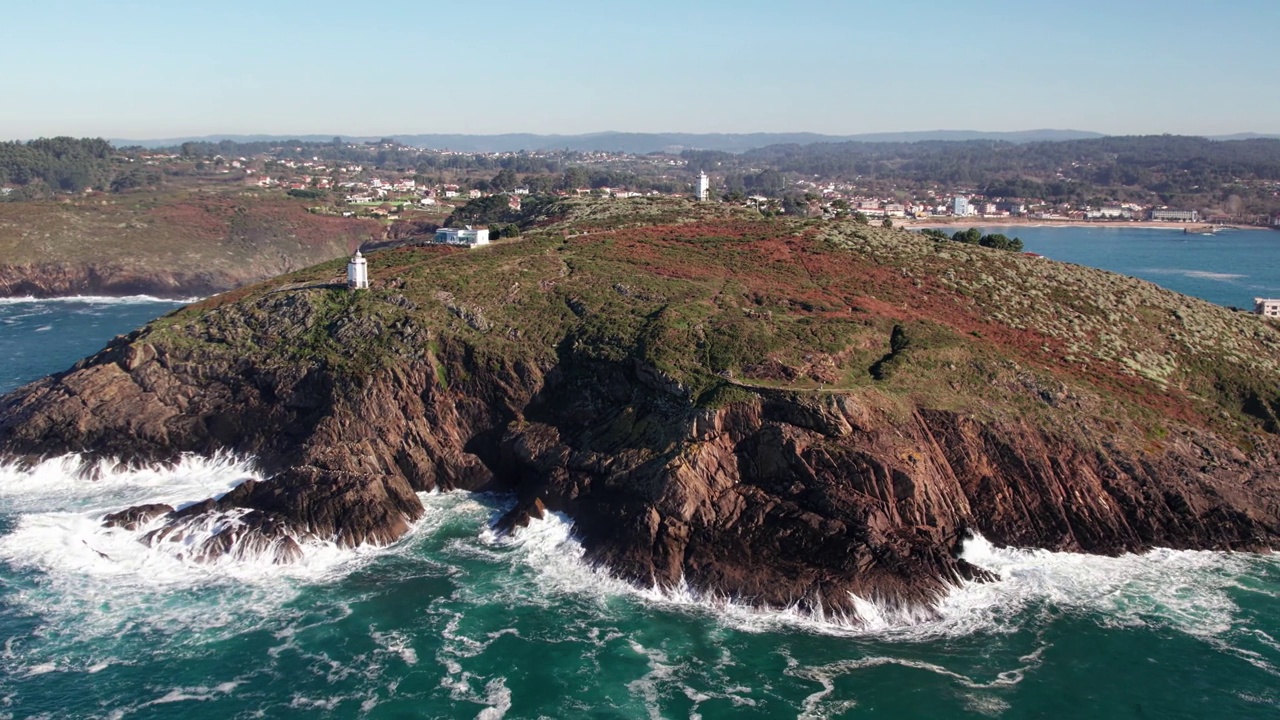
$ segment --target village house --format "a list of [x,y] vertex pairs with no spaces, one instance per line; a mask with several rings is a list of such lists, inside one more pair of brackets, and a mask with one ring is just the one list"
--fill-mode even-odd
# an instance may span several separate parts
[[434,237],[434,242],[439,244],[467,246],[472,248],[489,244],[489,230],[485,228],[473,228],[469,225],[465,228],[442,228],[437,231]]
[[1256,314],[1268,317],[1280,317],[1280,299],[1275,299],[1255,298],[1255,307],[1254,311]]

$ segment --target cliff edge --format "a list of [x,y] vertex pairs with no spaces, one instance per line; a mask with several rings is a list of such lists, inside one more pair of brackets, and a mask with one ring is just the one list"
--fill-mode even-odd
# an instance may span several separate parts
[[0,398],[0,455],[30,460],[71,452],[143,462],[227,450],[258,457],[268,478],[187,508],[123,508],[103,521],[136,529],[144,543],[181,542],[190,526],[223,517],[225,530],[189,552],[198,558],[262,552],[283,563],[298,558],[310,538],[353,545],[396,541],[423,511],[415,492],[459,489],[512,491],[520,502],[499,524],[509,529],[549,509],[571,516],[591,560],[640,585],[678,585],[761,605],[853,610],[851,594],[890,603],[928,605],[952,582],[982,574],[956,557],[957,544],[972,530],[1002,544],[1106,554],[1164,547],[1268,551],[1280,537],[1280,332],[1270,323],[1105,272],[849,223],[765,218],[721,206],[643,200],[565,203],[521,240],[474,251],[404,247],[369,255],[372,290],[353,293],[339,286],[342,263],[329,263],[216,297],[161,318],[71,368]]

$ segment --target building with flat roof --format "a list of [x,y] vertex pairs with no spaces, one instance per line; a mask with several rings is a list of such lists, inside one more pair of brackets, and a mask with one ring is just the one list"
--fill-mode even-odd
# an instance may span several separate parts
[[1156,221],[1181,222],[1190,222],[1194,223],[1199,221],[1199,213],[1195,210],[1180,210],[1159,209],[1151,211],[1151,220]]
[[441,244],[465,246],[473,248],[489,244],[489,232],[487,228],[474,229],[469,226],[465,228],[442,228],[437,231],[434,237],[434,243]]
[[1268,317],[1280,317],[1280,299],[1275,299],[1255,298],[1255,307],[1254,311],[1256,314]]
[[953,213],[955,216],[968,217],[971,213],[969,199],[964,196],[958,196],[954,198],[953,205]]

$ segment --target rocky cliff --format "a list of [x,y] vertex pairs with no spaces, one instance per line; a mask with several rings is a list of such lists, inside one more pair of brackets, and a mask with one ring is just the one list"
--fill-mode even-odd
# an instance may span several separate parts
[[309,213],[303,201],[257,191],[146,191],[105,199],[97,197],[55,202],[0,202],[0,296],[147,295],[181,298],[203,296],[221,292],[347,254],[365,241],[382,238],[384,228],[376,221],[330,217]]
[[193,525],[223,517],[225,530],[191,551],[198,558],[253,552],[290,562],[312,537],[350,544],[394,542],[423,511],[415,492],[436,489],[512,491],[520,500],[499,525],[512,528],[549,509],[570,515],[591,559],[641,586],[678,584],[759,604],[852,609],[850,593],[891,603],[927,604],[955,580],[980,574],[955,556],[956,545],[971,530],[1004,544],[1107,553],[1167,547],[1265,550],[1280,540],[1280,468],[1275,417],[1280,408],[1280,334],[1273,325],[1114,275],[853,225],[764,220],[714,208],[641,202],[565,205],[560,220],[513,243],[475,251],[400,248],[371,255],[374,289],[362,294],[328,286],[342,267],[328,264],[186,308],[116,342],[65,373],[34,383],[0,400],[0,449],[28,460],[73,451],[137,461],[227,450],[258,456],[269,478],[187,508],[129,507],[103,521],[138,528],[145,543],[180,542]]

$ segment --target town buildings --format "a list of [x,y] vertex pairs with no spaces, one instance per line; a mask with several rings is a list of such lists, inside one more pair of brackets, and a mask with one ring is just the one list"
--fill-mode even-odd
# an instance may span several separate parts
[[955,196],[953,203],[953,215],[961,217],[968,217],[971,213],[971,209],[968,198],[964,196]]

